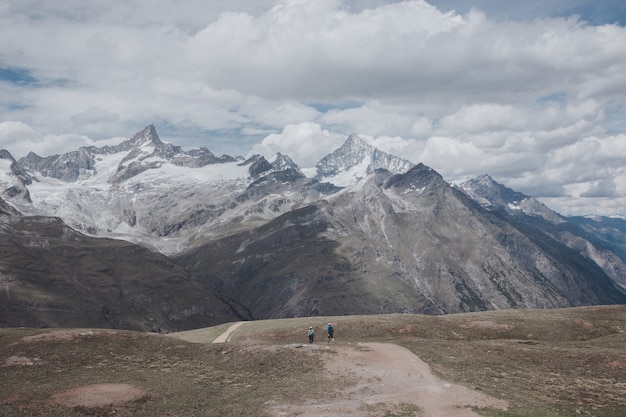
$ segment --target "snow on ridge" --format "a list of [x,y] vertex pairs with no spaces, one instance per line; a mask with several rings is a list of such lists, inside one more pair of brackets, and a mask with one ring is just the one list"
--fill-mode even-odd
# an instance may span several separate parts
[[367,156],[358,164],[351,167],[347,170],[339,173],[335,175],[322,178],[320,181],[325,182],[329,182],[335,185],[335,186],[344,187],[355,184],[358,181],[364,178],[368,175],[367,169],[371,162],[370,156]]
[[167,217],[168,208],[155,206],[151,196],[169,194],[168,201],[175,201],[177,193],[181,193],[181,203],[193,196],[189,203],[206,199],[217,190],[245,188],[249,175],[247,166],[241,166],[236,162],[208,165],[199,168],[177,166],[159,158],[149,158],[153,162],[163,162],[160,166],[146,170],[121,183],[115,184],[110,182],[126,154],[120,153],[95,156],[95,165],[89,176],[74,182],[68,182],[54,178],[37,175],[37,180],[30,186],[32,206],[22,208],[25,214],[37,214],[62,217],[69,225],[95,227],[99,230],[98,235],[111,236],[132,241],[147,232],[125,222],[123,213],[147,209],[152,213],[158,212]]
[[196,168],[178,166],[167,162],[157,169],[149,169],[129,179],[128,181],[135,182],[141,182],[149,180],[157,180],[166,178],[178,182],[185,182],[189,181],[196,182],[207,182],[212,183],[225,180],[229,180],[244,179],[249,177],[248,167],[239,165],[236,161],[220,164],[211,164]]
[[79,184],[90,186],[97,184],[107,184],[110,178],[117,170],[117,168],[127,154],[124,153],[114,153],[110,154],[99,154],[94,157],[95,162],[92,176],[83,180],[79,181]]

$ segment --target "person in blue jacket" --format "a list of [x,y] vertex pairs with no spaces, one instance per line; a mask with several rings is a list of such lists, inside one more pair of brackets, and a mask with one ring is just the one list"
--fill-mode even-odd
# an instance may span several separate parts
[[327,332],[328,338],[328,342],[334,341],[334,329],[330,322],[329,324],[328,322]]

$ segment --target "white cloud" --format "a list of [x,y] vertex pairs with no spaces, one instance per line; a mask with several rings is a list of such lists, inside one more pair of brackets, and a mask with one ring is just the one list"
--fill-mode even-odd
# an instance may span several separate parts
[[[304,166],[311,166],[322,156],[334,150],[351,133],[369,136],[384,150],[434,167],[450,181],[486,172],[507,185],[544,198],[570,196],[577,199],[553,208],[582,210],[583,204],[594,210],[598,195],[624,196],[623,176],[618,161],[626,159],[623,134],[626,104],[626,28],[618,25],[592,25],[573,17],[556,17],[555,10],[583,9],[588,0],[548,2],[476,1],[470,3],[453,0],[432,0],[440,9],[424,1],[256,0],[187,0],[184,6],[173,0],[108,1],[106,5],[75,0],[47,2],[27,0],[6,3],[0,9],[0,66],[29,75],[20,83],[0,74],[0,145],[17,154],[27,150],[52,154],[112,137],[129,137],[148,123],[163,127],[173,136],[201,146],[227,148],[231,154],[246,154],[255,142],[254,152],[287,154]],[[608,200],[597,200],[598,209],[613,210]],[[215,146],[206,142],[208,136],[216,140]]]
[[91,107],[84,111],[74,115],[70,117],[71,121],[75,124],[79,126],[90,125],[95,125],[103,123],[119,122],[119,115],[107,111],[99,107]]
[[329,153],[329,149],[333,150],[341,146],[346,139],[343,135],[335,134],[321,128],[319,124],[305,122],[295,125],[289,125],[285,127],[281,133],[268,135],[261,143],[253,147],[253,153],[261,154],[267,157],[270,157],[278,152],[288,155],[298,164],[303,168],[312,168],[321,158]]
[[57,135],[42,135],[32,128],[24,123],[17,121],[0,122],[0,149],[8,149],[16,160],[32,151],[41,156],[46,156],[54,154],[72,151],[82,146],[94,145],[94,142],[86,136],[73,134]]
[[320,121],[326,125],[333,127],[337,130],[352,133],[356,133],[360,132],[374,136],[381,135],[391,135],[395,134],[407,136],[412,134],[416,123],[423,123],[426,119],[411,113],[406,107],[395,105],[385,105],[377,101],[370,101],[362,106],[353,108],[333,110],[330,110],[320,117]]
[[19,157],[25,156],[28,152],[39,145],[41,141],[41,139],[35,131],[29,126],[24,123],[17,121],[9,121],[0,123],[0,149],[6,149],[10,151],[14,158],[19,159]]

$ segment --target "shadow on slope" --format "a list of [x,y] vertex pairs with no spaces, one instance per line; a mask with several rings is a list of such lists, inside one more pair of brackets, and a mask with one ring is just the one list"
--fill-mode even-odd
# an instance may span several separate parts
[[245,310],[223,300],[211,289],[192,277],[166,257],[129,242],[86,236],[70,228],[57,218],[37,217],[16,217],[1,224],[0,235],[0,327],[87,327],[120,328],[137,330],[163,332],[196,328],[249,317]]

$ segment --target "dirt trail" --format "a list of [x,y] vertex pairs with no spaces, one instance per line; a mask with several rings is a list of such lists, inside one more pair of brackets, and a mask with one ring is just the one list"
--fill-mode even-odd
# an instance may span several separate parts
[[507,402],[464,387],[442,381],[433,375],[428,365],[410,351],[397,345],[380,343],[364,343],[357,346],[335,345],[330,348],[337,351],[336,358],[330,363],[325,363],[328,373],[337,375],[348,374],[355,377],[357,384],[339,393],[331,393],[325,398],[321,398],[303,405],[286,405],[268,404],[270,412],[273,416],[328,417],[345,417],[362,416],[394,406],[406,407],[410,404],[420,407],[420,417],[480,417],[468,407],[488,407],[502,409],[507,409]]
[[244,321],[240,322],[237,322],[230,326],[229,329],[216,338],[212,343],[226,343],[229,339],[232,333],[245,323]]
[[[323,367],[329,378],[341,377],[353,382],[340,391],[329,391],[324,397],[306,401],[302,404],[281,404],[271,401],[264,404],[264,410],[274,417],[294,416],[305,417],[359,417],[378,416],[383,414],[428,417],[480,417],[469,407],[507,409],[507,402],[464,387],[442,381],[433,375],[428,365],[410,351],[397,345],[382,343],[336,344],[319,343],[315,344],[293,344],[290,348],[299,348],[304,354],[311,354],[310,350],[328,349],[335,354],[323,355]],[[46,403],[72,407],[114,407],[122,413],[126,404],[151,398],[152,394],[140,386],[107,383],[83,386],[55,393],[46,399]],[[36,340],[67,338],[69,340],[93,334],[97,331],[81,332],[58,331],[36,336]],[[215,339],[213,343],[226,343],[232,333],[246,322],[232,324],[228,330]],[[23,361],[30,358],[14,356],[8,359],[4,366],[23,366],[38,364]]]

